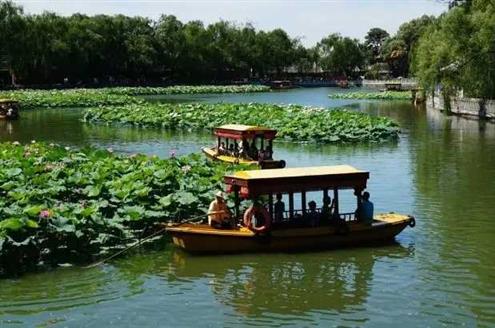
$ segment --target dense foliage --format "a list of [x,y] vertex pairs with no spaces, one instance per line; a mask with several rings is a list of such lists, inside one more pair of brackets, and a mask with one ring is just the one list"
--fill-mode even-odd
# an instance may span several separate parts
[[357,91],[359,92],[352,92],[338,93],[330,94],[329,97],[333,99],[363,99],[384,100],[408,100],[412,99],[412,93],[409,91],[393,91],[371,92],[363,92]]
[[113,94],[132,95],[159,95],[182,94],[199,94],[222,93],[239,93],[262,92],[270,91],[270,87],[262,85],[212,85],[188,86],[177,85],[179,86],[159,87],[119,87],[99,89],[105,92]]
[[23,108],[58,107],[89,107],[103,105],[122,105],[132,103],[138,103],[142,100],[131,96],[148,95],[187,94],[208,93],[230,93],[257,92],[268,91],[270,87],[255,85],[225,86],[216,85],[208,85],[204,86],[182,86],[160,87],[126,87],[87,89],[39,90],[29,90],[29,89],[10,91],[0,91],[0,98],[12,99],[20,102]]
[[278,71],[295,63],[300,43],[297,39],[289,37],[284,30],[259,31],[249,24],[243,25],[222,21],[207,25],[199,21],[181,22],[175,16],[163,15],[156,22],[144,17],[113,16],[103,15],[89,16],[77,14],[67,17],[48,12],[38,15],[25,15],[20,7],[10,1],[0,1],[0,42],[7,67],[20,84],[28,84],[61,82],[68,77],[69,83],[95,81],[103,82],[133,80],[150,80],[159,81],[168,80],[189,82],[224,81],[257,74],[261,76],[269,72]]
[[149,127],[160,127],[170,129],[211,129],[220,125],[232,123],[267,126],[277,129],[280,137],[289,140],[302,142],[309,141],[326,143],[339,142],[362,142],[369,141],[376,142],[396,138],[398,134],[398,127],[390,118],[372,116],[367,114],[339,109],[333,109],[309,108],[293,105],[286,106],[282,105],[262,104],[251,103],[247,104],[213,104],[197,103],[195,104],[137,104],[125,106],[101,107],[87,109],[84,120],[91,122],[118,123]]
[[0,269],[0,275],[30,269],[41,263],[52,265],[57,263],[86,261],[107,251],[109,247],[121,247],[134,241],[137,236],[143,236],[154,230],[154,222],[173,221],[204,214],[215,192],[223,187],[222,177],[228,169],[224,165],[207,161],[198,156],[164,159],[136,155],[127,157],[114,155],[110,152],[87,149],[81,150],[69,150],[57,146],[34,143],[23,146],[18,144],[0,143]]
[[350,77],[355,78],[359,76],[360,68],[364,66],[366,53],[364,48],[357,40],[346,37],[343,37],[338,34],[331,34],[320,41],[316,46],[319,57],[319,63],[324,70],[334,72],[344,77]]
[[6,91],[0,92],[0,98],[10,99],[19,101],[23,109],[24,108],[72,107],[86,107],[104,105],[122,105],[132,103],[139,102],[139,99],[123,94],[119,95],[102,89],[76,89],[54,90],[37,90],[23,89],[25,90]]
[[495,5],[494,1],[474,0],[472,1],[459,1],[451,4],[451,10],[439,17],[438,21],[429,27],[420,39],[416,52],[414,69],[422,85],[428,90],[433,90],[438,83],[442,85],[445,97],[462,89],[465,96],[484,98],[495,98]]
[[141,17],[113,16],[103,15],[89,16],[77,14],[67,17],[48,12],[38,15],[25,15],[21,7],[10,1],[0,0],[0,69],[6,69],[9,73],[0,74],[0,85],[14,83],[27,85],[61,83],[75,84],[80,82],[100,84],[104,83],[151,82],[165,83],[178,82],[214,82],[229,81],[244,78],[262,78],[269,75],[278,76],[289,67],[295,67],[300,71],[313,72],[316,65],[325,69],[330,77],[356,77],[364,64],[364,49],[358,40],[331,34],[314,47],[305,49],[298,38],[292,38],[282,29],[267,31],[256,30],[250,23],[243,25],[222,21],[206,25],[199,21],[181,22],[173,15],[163,15],[156,21]]
[[414,59],[414,51],[417,46],[419,38],[427,31],[428,27],[434,24],[437,19],[433,16],[424,15],[405,23],[400,26],[397,32],[394,36],[385,39],[381,47],[381,57],[383,61],[387,63],[390,71],[390,75],[397,77],[399,76],[406,77],[410,75],[410,68],[411,64]]

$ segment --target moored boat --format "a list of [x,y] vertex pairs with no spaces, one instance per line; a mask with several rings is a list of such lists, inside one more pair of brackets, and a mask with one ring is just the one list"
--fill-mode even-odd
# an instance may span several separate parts
[[[358,208],[369,176],[368,172],[358,170],[348,165],[335,166],[263,170],[242,171],[224,177],[228,192],[233,193],[234,203],[234,214],[231,228],[217,229],[205,224],[186,224],[168,227],[167,231],[171,234],[174,244],[187,251],[195,253],[223,253],[288,251],[355,246],[377,242],[390,241],[406,227],[416,225],[413,216],[389,213],[375,215],[371,221],[365,222],[358,211],[345,213],[340,210],[339,201],[339,191],[350,190],[357,196]],[[314,195],[314,192],[322,192],[323,204],[320,208],[306,208],[307,195]],[[255,201],[242,215],[240,209],[242,201]],[[281,211],[281,195],[288,200],[289,209]],[[333,191],[334,202],[330,205],[324,201],[330,199],[329,190]],[[301,201],[301,209],[295,209],[295,195]],[[278,199],[274,204],[274,194]]]
[[20,107],[18,102],[13,100],[5,99],[0,99],[0,119],[13,120],[14,120],[19,118],[19,109]]
[[217,138],[217,144],[213,147],[206,147],[202,148],[203,153],[210,159],[222,161],[227,163],[238,164],[257,165],[263,169],[272,168],[283,168],[286,164],[284,160],[273,160],[273,142],[278,131],[263,127],[233,124],[228,125],[224,125],[214,129],[214,134]]

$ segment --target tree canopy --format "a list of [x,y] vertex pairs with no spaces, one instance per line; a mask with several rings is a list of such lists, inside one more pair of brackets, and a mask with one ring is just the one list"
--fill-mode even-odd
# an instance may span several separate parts
[[495,5],[492,1],[475,0],[454,6],[429,27],[419,40],[415,53],[415,59],[413,63],[414,72],[419,78],[423,86],[428,89],[433,89],[437,84],[441,84],[445,90],[453,92],[462,89],[466,96],[486,98],[495,98]]

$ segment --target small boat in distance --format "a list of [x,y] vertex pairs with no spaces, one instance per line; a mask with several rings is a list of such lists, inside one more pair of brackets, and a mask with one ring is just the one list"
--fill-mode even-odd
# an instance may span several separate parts
[[208,158],[234,164],[238,164],[259,165],[262,169],[273,168],[284,168],[286,164],[284,160],[273,160],[273,141],[277,134],[276,130],[263,127],[233,124],[224,125],[214,129],[214,134],[217,138],[217,144],[213,147],[205,147],[201,149]]
[[[415,225],[415,219],[411,216],[392,213],[375,215],[371,220],[366,221],[358,211],[346,213],[341,211],[339,201],[339,191],[349,190],[357,196],[358,205],[370,174],[347,165],[332,166],[242,171],[224,177],[227,192],[233,195],[233,215],[230,227],[224,228],[214,228],[207,224],[190,224],[186,223],[167,227],[175,245],[189,252],[196,253],[224,253],[286,251],[296,251],[365,245],[376,242],[390,241],[406,227]],[[313,200],[308,203],[309,210],[306,206],[307,197],[315,197],[315,192],[321,192],[323,203],[319,209]],[[241,201],[253,203],[241,214]],[[330,204],[329,190],[333,191],[334,202]],[[295,195],[302,206],[296,209]],[[288,210],[285,209],[285,204],[282,199],[288,200]],[[276,196],[277,202],[273,203]]]
[[5,99],[0,99],[0,119],[13,120],[18,119],[19,117],[20,106],[18,102],[13,100]]
[[292,81],[288,80],[276,80],[272,81],[269,81],[268,84],[271,88],[272,89],[278,90],[289,89],[294,88]]

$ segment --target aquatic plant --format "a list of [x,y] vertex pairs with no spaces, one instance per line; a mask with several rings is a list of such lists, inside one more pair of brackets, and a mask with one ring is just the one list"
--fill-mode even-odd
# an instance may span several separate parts
[[119,87],[104,89],[113,94],[130,95],[160,95],[183,94],[198,94],[221,93],[241,93],[264,92],[270,91],[269,86],[259,85],[200,85],[196,86],[178,85],[180,86],[158,87]]
[[361,99],[382,100],[412,100],[412,93],[409,91],[388,91],[366,92],[358,91],[356,92],[349,92],[329,94],[329,97],[333,99]]
[[81,89],[51,90],[44,90],[22,89],[24,90],[6,91],[0,92],[0,98],[12,99],[20,102],[22,109],[31,108],[77,107],[89,107],[103,105],[122,105],[132,103],[136,103],[142,101],[137,98],[125,95],[119,95],[106,92],[102,92],[97,89]]
[[23,109],[27,108],[68,107],[90,107],[104,105],[121,105],[144,102],[143,100],[134,96],[147,95],[195,94],[206,93],[236,93],[259,92],[269,91],[269,87],[260,85],[229,85],[225,86],[209,85],[204,86],[181,86],[159,87],[123,87],[92,89],[66,89],[38,90],[28,89],[9,91],[0,91],[0,98],[12,99],[19,101]]
[[0,143],[0,275],[32,269],[41,264],[50,265],[83,262],[106,253],[111,248],[124,246],[156,229],[155,222],[176,221],[204,214],[215,191],[223,188],[222,176],[233,167],[208,161],[197,155],[164,159],[139,155],[127,157],[115,155],[107,151],[90,149],[72,150],[57,146],[51,146],[34,142],[23,146],[12,143]]
[[397,138],[399,130],[397,124],[388,118],[373,116],[368,114],[342,109],[309,108],[295,105],[251,104],[208,104],[204,103],[182,104],[152,104],[146,103],[123,106],[88,108],[83,119],[88,122],[96,122],[130,124],[145,127],[159,127],[169,129],[211,129],[223,124],[232,123],[267,126],[277,129],[280,137],[290,141],[331,143],[342,142],[362,142],[366,141],[377,142]]

